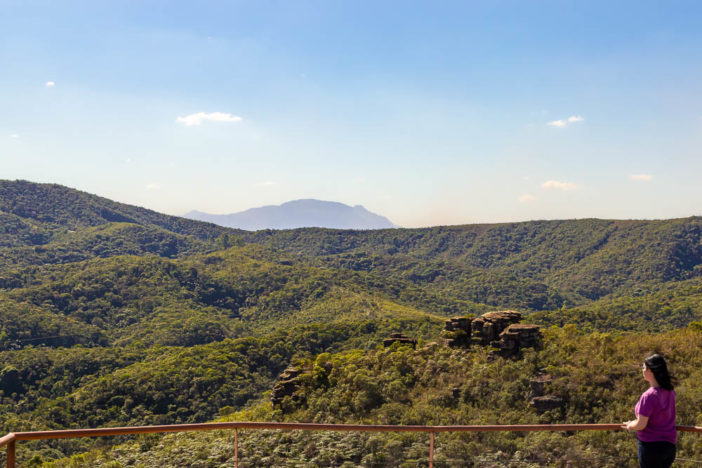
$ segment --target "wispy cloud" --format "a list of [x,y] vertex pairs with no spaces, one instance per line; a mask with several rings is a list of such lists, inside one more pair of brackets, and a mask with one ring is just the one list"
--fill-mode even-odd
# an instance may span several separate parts
[[48,87],[55,87],[55,82],[53,81],[47,81],[46,83],[45,81],[45,86]]
[[634,174],[636,175],[631,175],[630,178],[631,180],[640,181],[651,181],[653,178],[653,176],[649,174]]
[[215,112],[211,113],[200,112],[176,118],[176,122],[188,126],[198,126],[205,122],[224,122],[231,123],[243,121],[243,118],[229,113]]
[[256,186],[259,187],[272,187],[277,185],[277,183],[269,180],[270,181],[265,181],[257,183]]
[[570,191],[578,189],[577,185],[571,182],[567,182],[552,180],[550,180],[545,182],[540,186],[544,189],[555,189],[565,191]]
[[521,203],[526,203],[535,201],[538,198],[533,195],[529,194],[524,194],[518,197],[518,201]]
[[16,139],[20,138],[20,135],[16,133],[11,133],[13,134],[8,134],[9,138]]
[[584,121],[584,117],[576,115],[572,115],[566,119],[556,120],[548,122],[547,125],[557,127],[565,127],[570,124]]
[[157,183],[149,183],[146,187],[146,189],[152,191],[159,190],[161,189],[161,185]]

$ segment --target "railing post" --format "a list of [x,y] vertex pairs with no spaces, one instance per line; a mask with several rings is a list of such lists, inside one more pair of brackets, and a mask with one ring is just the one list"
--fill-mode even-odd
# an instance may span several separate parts
[[433,468],[434,447],[434,439],[435,435],[432,431],[430,434],[430,442],[429,463],[429,468]]
[[7,468],[15,468],[15,441],[13,440],[7,444],[7,462],[6,464]]
[[234,429],[235,435],[235,468],[238,468],[238,429]]

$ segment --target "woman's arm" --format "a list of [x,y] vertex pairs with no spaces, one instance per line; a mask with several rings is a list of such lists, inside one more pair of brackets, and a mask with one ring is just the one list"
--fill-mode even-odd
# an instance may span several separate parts
[[639,415],[636,420],[626,422],[623,424],[623,428],[632,431],[640,431],[645,429],[647,425],[649,419],[650,418],[642,415]]

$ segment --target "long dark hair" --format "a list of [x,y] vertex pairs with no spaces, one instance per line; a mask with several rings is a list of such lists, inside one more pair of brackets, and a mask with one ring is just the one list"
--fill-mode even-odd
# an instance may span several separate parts
[[673,387],[672,379],[669,373],[666,362],[662,355],[658,354],[653,354],[646,357],[644,361],[647,369],[651,370],[659,386],[664,389],[669,390],[673,390],[674,386]]

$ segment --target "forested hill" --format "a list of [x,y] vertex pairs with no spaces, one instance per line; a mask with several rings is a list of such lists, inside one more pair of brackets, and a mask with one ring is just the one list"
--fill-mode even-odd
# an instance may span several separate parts
[[[641,297],[666,291],[695,288],[702,277],[702,217],[658,221],[570,220],[365,231],[312,228],[279,231],[267,230],[253,232],[232,230],[207,223],[160,214],[146,209],[118,203],[93,195],[57,185],[39,184],[23,181],[0,181],[0,269],[36,265],[69,263],[99,257],[154,254],[171,259],[247,243],[261,244],[274,256],[296,264],[365,274],[369,278],[380,278],[438,294],[473,303],[538,311],[566,309],[621,297]],[[455,307],[446,307],[446,312],[456,312]]]
[[95,195],[54,184],[40,184],[21,180],[15,181],[0,180],[0,246],[39,245],[46,243],[58,233],[112,223],[130,223],[148,227],[164,229],[173,233],[192,236],[202,240],[211,240],[230,230],[211,224],[163,214],[143,208],[115,202]]
[[317,229],[303,229],[287,231],[261,231],[243,236],[246,241],[260,243],[295,254],[317,265],[363,271],[404,278],[418,285],[429,285],[442,291],[451,291],[471,300],[495,305],[511,301],[511,305],[535,309],[556,308],[589,302],[611,294],[638,295],[656,290],[663,283],[689,280],[702,277],[702,217],[656,221],[622,221],[594,219],[455,226],[418,229],[399,229],[364,232]]
[[[363,274],[364,282],[400,283],[401,296],[410,302],[408,288],[446,297],[450,304],[459,300],[495,307],[506,307],[537,311],[567,309],[622,297],[640,297],[675,290],[677,295],[688,296],[690,290],[696,291],[702,276],[702,217],[658,221],[570,220],[365,231],[312,228],[279,231],[267,230],[253,232],[232,230],[207,223],[160,214],[150,210],[118,203],[93,195],[57,185],[39,184],[23,181],[0,181],[0,281],[3,268],[20,268],[31,265],[61,264],[126,254],[139,256],[152,254],[172,258],[210,252],[236,245],[262,244],[268,257],[292,264]],[[457,313],[457,307],[448,306],[443,309],[446,313]]]

